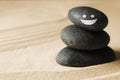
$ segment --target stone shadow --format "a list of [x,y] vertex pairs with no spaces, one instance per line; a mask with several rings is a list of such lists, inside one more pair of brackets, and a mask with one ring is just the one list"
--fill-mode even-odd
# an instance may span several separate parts
[[116,57],[117,60],[120,59],[120,50],[114,50]]

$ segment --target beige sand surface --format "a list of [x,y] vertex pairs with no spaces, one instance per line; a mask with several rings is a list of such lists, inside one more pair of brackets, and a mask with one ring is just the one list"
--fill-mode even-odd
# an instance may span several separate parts
[[[97,0],[44,0],[39,0],[33,1],[31,0],[15,1],[10,0],[12,1],[0,1],[0,33],[0,80],[119,80],[120,78],[120,44],[120,35],[119,37],[120,32],[119,28],[120,24],[119,25],[120,17],[120,9],[119,0],[103,0],[105,1]],[[58,65],[55,60],[57,53],[66,46],[63,43],[60,39],[60,33],[61,29],[70,24],[73,24],[68,20],[67,16],[67,13],[70,8],[77,6],[83,6],[89,6],[94,7],[101,10],[107,14],[109,18],[109,24],[107,28],[105,30],[109,33],[111,37],[111,41],[109,45],[111,47],[114,49],[117,55],[117,60],[113,62],[105,64],[93,66],[89,67],[81,68],[66,67]]]

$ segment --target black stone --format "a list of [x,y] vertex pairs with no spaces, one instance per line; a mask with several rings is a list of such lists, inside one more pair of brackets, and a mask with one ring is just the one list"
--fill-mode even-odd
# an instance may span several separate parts
[[102,12],[94,8],[88,7],[77,7],[73,8],[69,11],[68,16],[71,21],[75,24],[79,26],[81,28],[85,28],[83,29],[89,30],[96,31],[104,29],[107,25],[108,23],[108,19],[106,15]]
[[94,65],[106,63],[113,61],[116,59],[114,52],[111,48],[107,47],[97,50],[86,51],[75,49],[68,47],[67,47],[62,50],[60,52],[57,56],[56,60],[57,62],[58,63],[65,66],[78,67],[84,67]]
[[91,31],[87,31],[82,29],[75,25],[71,25],[66,27],[62,30],[61,34],[61,38],[65,44],[69,46],[70,47],[82,50],[90,50],[99,49],[105,47],[106,47],[110,40],[110,38],[108,34],[104,31],[103,30],[95,32]]

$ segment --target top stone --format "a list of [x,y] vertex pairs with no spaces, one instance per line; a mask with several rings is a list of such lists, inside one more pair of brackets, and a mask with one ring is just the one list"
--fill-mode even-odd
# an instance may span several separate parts
[[106,15],[102,12],[94,8],[88,7],[76,7],[74,8],[73,8],[69,11],[68,16],[71,21],[76,25],[77,25],[81,28],[88,30],[94,31],[98,31],[103,29],[107,26],[108,22],[108,19]]

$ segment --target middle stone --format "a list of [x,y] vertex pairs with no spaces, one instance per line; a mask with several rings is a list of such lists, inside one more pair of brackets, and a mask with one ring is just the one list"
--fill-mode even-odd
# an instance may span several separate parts
[[110,38],[108,34],[104,31],[103,30],[99,31],[91,32],[93,31],[88,31],[84,30],[79,27],[75,25],[71,25],[66,27],[62,30],[61,34],[61,38],[65,44],[69,46],[70,47],[82,50],[91,50],[103,48],[107,46],[110,40]]

